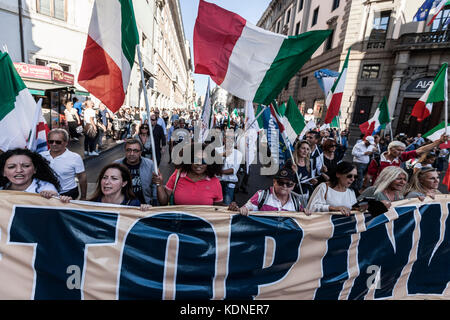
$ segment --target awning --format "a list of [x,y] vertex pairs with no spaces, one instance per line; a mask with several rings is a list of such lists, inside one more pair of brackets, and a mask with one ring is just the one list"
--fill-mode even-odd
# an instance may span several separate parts
[[42,93],[42,91],[52,90],[65,89],[71,90],[77,89],[73,86],[69,85],[51,83],[39,82],[24,80],[24,82],[28,89],[33,90],[39,91],[39,93]]

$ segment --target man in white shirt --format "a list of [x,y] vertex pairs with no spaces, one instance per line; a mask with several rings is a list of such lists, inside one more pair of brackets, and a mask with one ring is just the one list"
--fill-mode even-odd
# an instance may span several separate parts
[[67,147],[69,136],[66,130],[62,129],[53,129],[48,133],[47,140],[51,150],[42,152],[41,155],[50,163],[50,167],[54,170],[58,177],[61,187],[60,195],[69,196],[76,200],[80,194],[75,178],[78,178],[81,194],[80,200],[86,200],[87,186],[87,179],[84,164],[81,156],[67,149]]
[[241,152],[234,148],[234,134],[230,137],[226,138],[226,135],[224,135],[224,140],[225,142],[223,148],[215,149],[219,152],[221,152],[224,158],[224,162],[222,170],[222,175],[218,178],[221,182],[223,195],[223,203],[227,205],[233,201],[234,197],[235,188],[238,181],[237,174],[241,164],[243,156]]
[[353,161],[357,168],[358,179],[355,182],[356,187],[359,188],[356,190],[361,190],[363,183],[363,179],[370,161],[370,156],[374,153],[375,149],[375,141],[373,136],[368,136],[362,141],[356,144],[353,148],[352,153],[353,157]]

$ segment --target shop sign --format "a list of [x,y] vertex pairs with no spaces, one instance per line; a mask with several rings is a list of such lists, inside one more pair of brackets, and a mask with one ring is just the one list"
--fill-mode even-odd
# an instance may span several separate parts
[[424,77],[426,78],[421,78],[414,81],[407,87],[406,91],[411,92],[424,92],[432,85],[434,78],[432,77]]
[[52,69],[52,80],[58,82],[64,83],[72,85],[74,84],[74,75],[63,71]]
[[46,80],[52,80],[52,73],[50,68],[43,66],[33,65],[22,63],[20,63],[14,62],[14,65],[19,74],[22,78],[28,78]]

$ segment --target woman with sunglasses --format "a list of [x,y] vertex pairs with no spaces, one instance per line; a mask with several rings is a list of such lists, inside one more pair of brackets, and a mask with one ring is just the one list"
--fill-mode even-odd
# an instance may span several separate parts
[[147,158],[152,159],[151,144],[149,126],[146,122],[139,127],[139,131],[138,132],[133,138],[141,142],[143,148],[141,156]]
[[355,191],[351,187],[352,184],[357,177],[357,171],[355,166],[348,162],[341,162],[336,167],[335,173],[330,177],[330,181],[322,183],[317,187],[311,196],[307,206],[307,209],[313,212],[339,212],[344,215],[349,216],[351,212],[352,207],[357,203]]
[[330,181],[330,176],[333,176],[336,169],[337,165],[341,162],[336,155],[337,144],[334,139],[329,138],[324,141],[322,145],[324,164],[323,169],[322,169],[324,173],[322,175],[319,179],[319,183],[320,182]]
[[413,174],[409,183],[406,188],[405,194],[407,199],[414,198],[418,198],[422,200],[427,196],[433,199],[435,198],[436,194],[440,194],[440,191],[438,190],[439,182],[440,182],[439,175],[435,168],[429,167],[423,167]]
[[[223,199],[222,188],[219,180],[216,176],[221,175],[223,165],[214,162],[210,164],[205,152],[206,144],[191,143],[183,147],[181,158],[174,156],[173,163],[180,163],[175,166],[176,170],[171,176],[165,186],[163,184],[164,179],[161,174],[154,176],[154,183],[158,186],[157,190],[158,200],[161,205],[206,205],[210,206],[215,205],[222,205]],[[215,152],[212,148],[211,159],[215,158]]]
[[304,209],[300,195],[293,192],[297,179],[294,171],[287,167],[286,167],[279,170],[279,171],[273,180],[273,186],[265,190],[260,190],[253,195],[244,206],[243,205],[240,209],[236,202],[231,203],[228,208],[231,211],[238,211],[242,215],[248,216],[250,211],[288,211],[303,212],[307,215],[311,214],[309,210]]
[[14,149],[1,154],[0,157],[0,190],[8,190],[21,191],[33,193],[38,193],[47,198],[58,195],[58,190],[61,188],[57,177],[55,173],[51,168],[49,164],[42,156],[27,149]]

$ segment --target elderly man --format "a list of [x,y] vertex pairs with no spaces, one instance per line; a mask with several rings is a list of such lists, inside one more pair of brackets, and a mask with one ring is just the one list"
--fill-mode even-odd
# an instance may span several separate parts
[[61,187],[60,195],[69,196],[76,200],[80,194],[78,188],[75,178],[78,178],[81,194],[80,200],[86,200],[87,186],[87,179],[84,164],[81,156],[67,149],[69,135],[65,129],[53,129],[48,133],[47,140],[50,147],[50,151],[45,151],[40,154],[49,162],[51,168],[57,173]]
[[437,147],[448,140],[448,136],[444,134],[441,137],[441,138],[430,144],[421,147],[416,150],[405,152],[406,147],[405,144],[399,141],[395,141],[391,142],[388,146],[388,151],[383,153],[378,157],[376,157],[370,162],[366,178],[368,184],[372,185],[375,181],[378,176],[383,169],[390,166],[401,166],[402,163],[426,153]]
[[154,169],[154,165],[152,160],[142,156],[143,147],[140,141],[135,139],[128,139],[125,143],[125,157],[117,160],[114,162],[124,164],[129,170],[131,174],[133,191],[134,193],[141,203],[156,205],[156,187],[152,182]]

